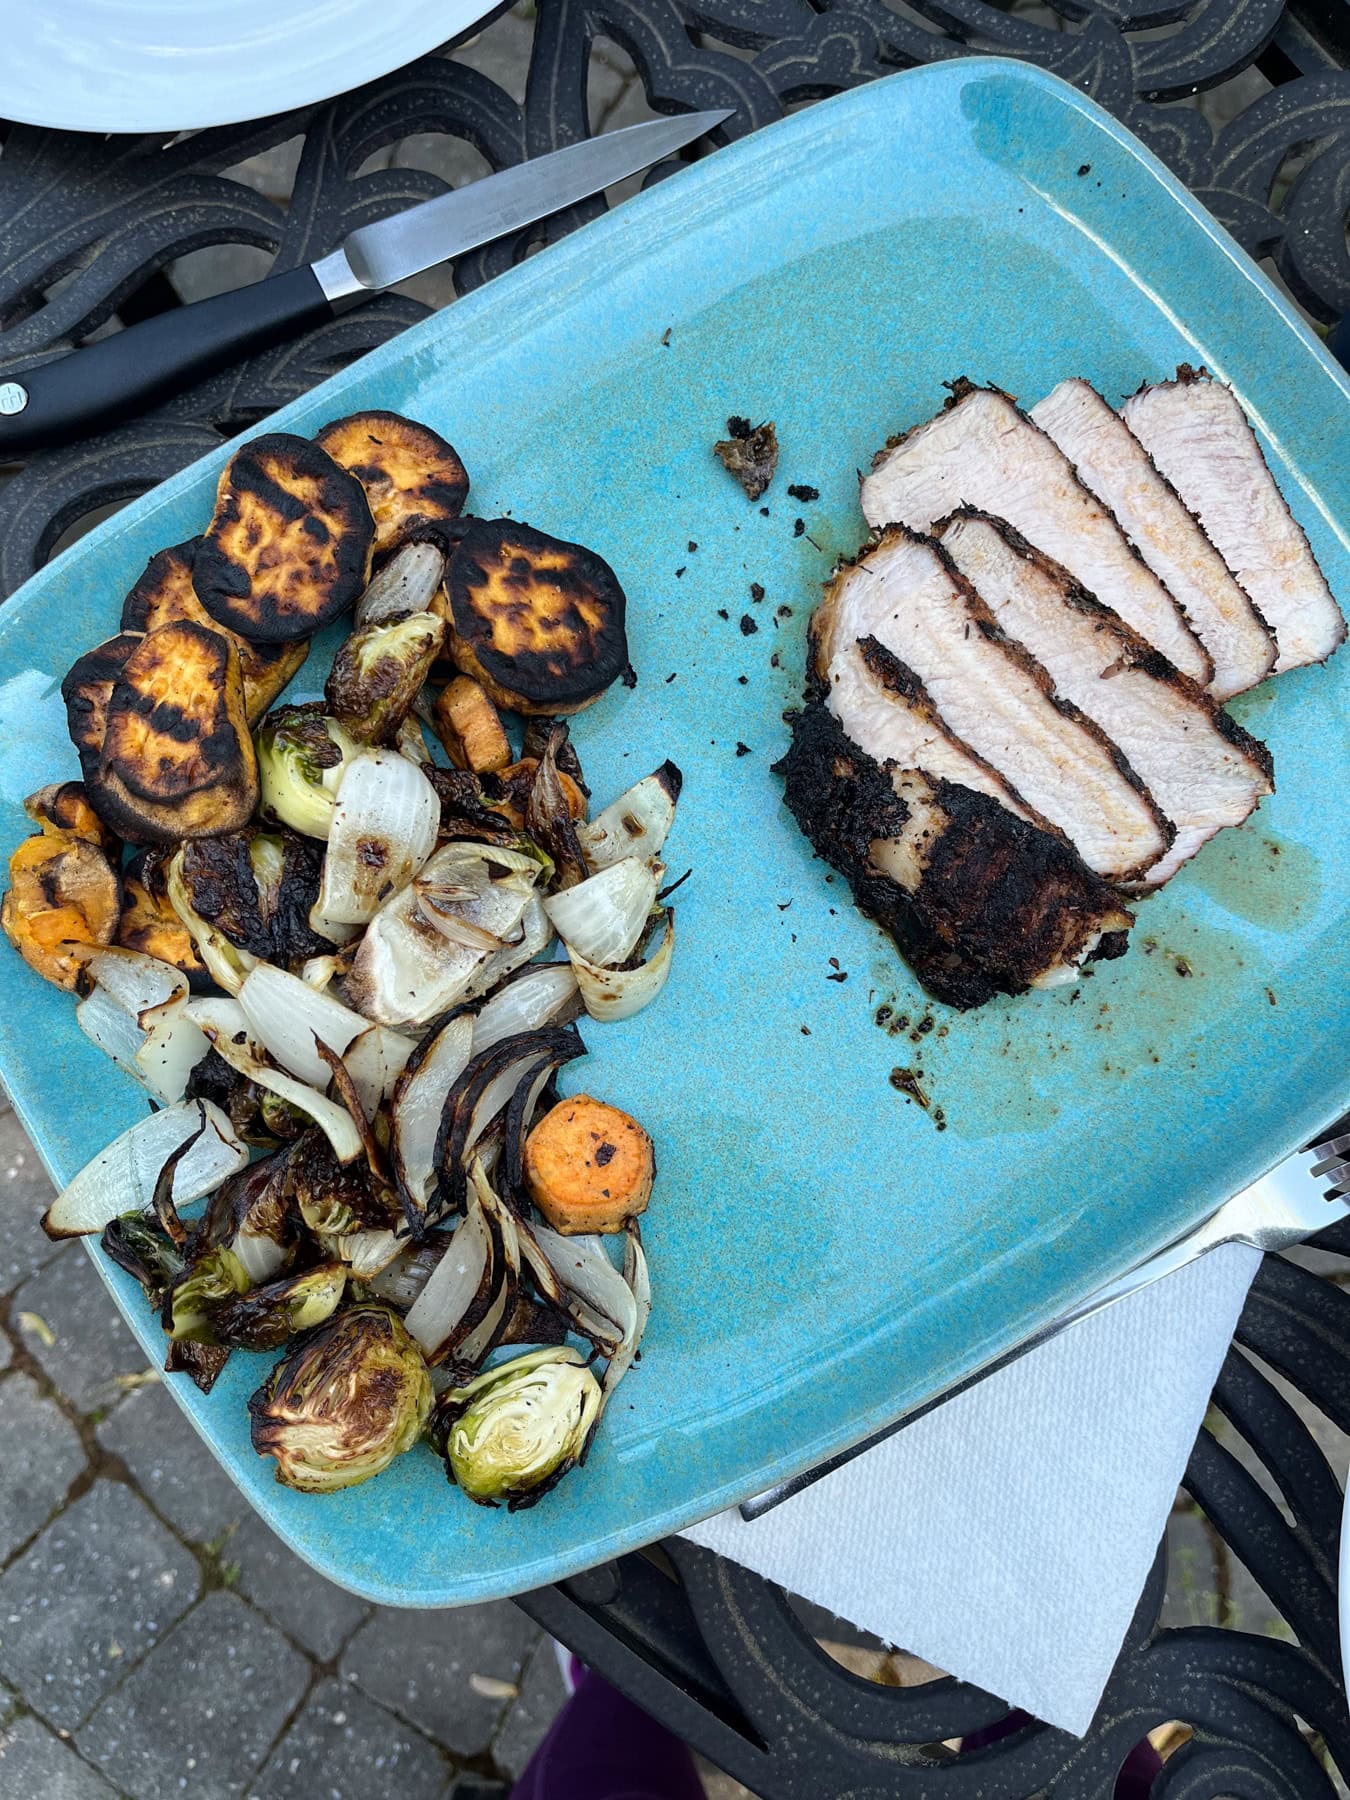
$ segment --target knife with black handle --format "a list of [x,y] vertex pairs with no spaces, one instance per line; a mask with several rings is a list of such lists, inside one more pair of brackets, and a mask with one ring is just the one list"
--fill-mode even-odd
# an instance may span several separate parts
[[650,121],[605,134],[523,163],[354,231],[339,249],[317,263],[269,276],[258,283],[154,316],[88,346],[0,379],[0,462],[106,428],[201,378],[311,327],[428,268],[526,226],[653,164],[725,122],[730,112],[712,111]]

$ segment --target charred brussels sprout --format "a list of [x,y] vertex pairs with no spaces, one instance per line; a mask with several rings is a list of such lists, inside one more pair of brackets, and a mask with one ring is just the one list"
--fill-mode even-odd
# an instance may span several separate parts
[[322,858],[316,845],[293,833],[250,830],[187,843],[168,860],[165,875],[168,898],[218,985],[235,993],[250,969],[260,959],[285,967],[331,950],[331,944],[312,930],[307,919],[319,892]]
[[329,1262],[250,1290],[216,1307],[213,1321],[218,1342],[258,1351],[276,1349],[288,1339],[322,1324],[333,1314],[343,1297],[348,1271],[343,1263]]
[[418,1347],[392,1312],[378,1304],[361,1304],[341,1312],[292,1348],[249,1401],[253,1449],[276,1460],[278,1481],[302,1492],[324,1493],[355,1485],[378,1474],[418,1440],[432,1407],[430,1375]]
[[346,760],[360,748],[338,721],[325,715],[318,705],[277,708],[263,723],[257,738],[262,814],[309,836],[326,840],[331,825],[335,798]]
[[101,1235],[101,1247],[120,1267],[138,1281],[153,1306],[159,1306],[167,1289],[181,1276],[184,1268],[184,1253],[172,1240],[153,1211],[132,1211],[110,1221]]
[[331,714],[352,736],[368,743],[391,744],[419,694],[440,651],[446,629],[442,620],[430,612],[419,612],[395,620],[372,622],[353,632],[337,652],[324,691]]
[[437,1410],[437,1437],[442,1437],[449,1475],[473,1501],[489,1506],[505,1501],[512,1512],[534,1504],[575,1466],[584,1453],[601,1406],[601,1388],[579,1353],[566,1346],[536,1350],[492,1369],[443,1396]]
[[175,1341],[192,1340],[207,1343],[219,1342],[214,1316],[221,1305],[250,1289],[249,1278],[238,1256],[227,1247],[219,1247],[196,1257],[165,1294],[161,1321],[167,1334]]

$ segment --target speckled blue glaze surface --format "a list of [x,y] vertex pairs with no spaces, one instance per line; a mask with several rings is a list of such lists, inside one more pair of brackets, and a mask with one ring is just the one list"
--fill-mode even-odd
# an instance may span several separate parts
[[[1245,829],[1226,833],[1140,913],[1133,952],[1073,990],[996,1003],[969,1017],[927,1006],[906,968],[795,833],[769,766],[786,743],[781,713],[800,691],[806,617],[832,561],[862,537],[854,471],[890,433],[931,414],[953,376],[993,380],[1030,400],[1071,372],[1118,396],[1188,357],[1234,383],[1260,429],[1282,485],[1339,594],[1350,595],[1350,387],[1264,279],[1121,127],[1053,77],[1004,61],[963,61],[882,81],[799,114],[682,174],[417,328],[276,417],[302,433],[361,405],[402,409],[446,432],[466,456],[476,513],[504,510],[599,549],[628,587],[637,691],[617,687],[575,727],[599,799],[671,755],[687,777],[669,863],[695,872],[680,894],[676,971],[659,1005],[622,1026],[588,1028],[591,1057],[566,1075],[643,1118],[658,1142],[660,1177],[646,1226],[656,1305],[641,1363],[622,1388],[589,1464],[535,1510],[512,1517],[467,1505],[420,1448],[369,1485],[323,1500],[288,1493],[249,1449],[245,1402],[268,1362],[236,1354],[212,1397],[169,1383],[209,1444],[275,1530],[336,1582],[388,1603],[445,1605],[527,1589],[683,1525],[843,1447],[1042,1322],[1207,1211],[1333,1117],[1350,1097],[1346,967],[1350,946],[1349,659],[1280,678],[1235,709],[1273,747],[1280,791]],[[22,794],[74,770],[56,684],[75,652],[115,631],[121,597],[152,551],[201,529],[224,453],[205,459],[105,524],[38,577],[0,615],[3,845],[23,835]],[[145,1110],[145,1098],[81,1037],[64,996],[0,955],[0,1070],[58,1182]],[[783,460],[762,517],[709,453],[729,413],[776,419]],[[99,1264],[153,1361],[163,1343],[130,1281]],[[887,1082],[896,1065],[915,1068],[946,1129]],[[881,1004],[927,1028],[916,1043],[873,1022]],[[296,688],[316,691],[327,663],[320,645]],[[818,486],[818,503],[794,502],[788,483]]]

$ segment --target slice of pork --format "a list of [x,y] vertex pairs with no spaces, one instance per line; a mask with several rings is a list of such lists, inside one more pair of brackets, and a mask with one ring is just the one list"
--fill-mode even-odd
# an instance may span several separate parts
[[844,610],[827,602],[818,606],[811,623],[812,664],[829,708],[855,743],[866,747],[876,761],[921,771],[932,778],[953,781],[992,797],[1016,815],[1052,831],[1056,828],[1032,810],[1002,776],[949,729],[921,684],[888,667],[878,673],[877,656],[862,640],[836,632],[836,622],[843,619],[847,630],[852,625]]
[[1076,704],[1118,744],[1177,829],[1170,849],[1148,871],[1143,885],[1160,886],[1223,826],[1240,824],[1273,789],[1270,755],[1199,688],[1071,578],[1064,569],[1030,545],[1004,521],[968,511],[946,522],[939,536],[959,569],[976,587],[1002,627],[1044,665],[1060,695]]
[[1126,423],[1191,510],[1273,632],[1278,646],[1275,672],[1325,660],[1344,640],[1347,626],[1304,534],[1281,495],[1242,407],[1228,386],[1183,364],[1175,380],[1141,388],[1121,409]]
[[792,747],[775,769],[785,777],[785,801],[814,849],[849,881],[859,907],[888,930],[930,994],[960,1009],[982,1004],[999,991],[1012,993],[1074,981],[1088,958],[1123,954],[1131,918],[1110,888],[1088,870],[1069,845],[1018,819],[987,795],[913,771],[885,770],[847,737],[829,710],[814,701],[792,719]]
[[1210,655],[1214,671],[1208,690],[1221,702],[1256,685],[1271,671],[1277,654],[1274,636],[1199,524],[1120,416],[1090,384],[1078,377],[1062,382],[1029,413],[1074,465],[1079,479],[1110,510],[1147,563],[1182,606],[1192,628]]
[[[880,685],[901,697],[917,681],[951,732],[1003,777],[1022,801],[1064,833],[1090,868],[1109,880],[1135,880],[1160,859],[1172,841],[1174,830],[1115,744],[1068,702],[1056,697],[1050,676],[1031,655],[1002,632],[985,604],[938,543],[893,525],[850,566],[840,569],[827,590],[818,641],[836,646],[824,672],[829,692],[848,678],[838,651],[862,643],[864,661]],[[887,756],[876,740],[854,736],[866,726],[853,712],[841,719],[848,734],[872,755]]]
[[960,380],[952,385],[949,401],[936,418],[911,430],[880,453],[861,487],[862,510],[874,528],[895,522],[920,532],[965,505],[1008,519],[1028,539],[1057,560],[1188,675],[1204,685],[1213,677],[1209,656],[1189,628],[1177,602],[1128,541],[1111,512],[1083,486],[1063,452],[1002,392]]

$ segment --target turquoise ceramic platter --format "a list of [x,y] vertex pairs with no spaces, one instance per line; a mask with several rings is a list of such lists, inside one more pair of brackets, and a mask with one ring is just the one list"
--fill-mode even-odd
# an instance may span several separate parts
[[[303,433],[360,406],[400,409],[448,434],[468,462],[473,512],[514,515],[597,548],[627,586],[637,688],[618,686],[575,722],[575,737],[599,802],[669,755],[686,778],[667,861],[681,888],[674,974],[659,1003],[624,1025],[585,1027],[590,1056],[565,1081],[624,1106],[654,1133],[661,1171],[645,1226],[656,1304],[641,1362],[621,1388],[589,1463],[535,1509],[512,1516],[467,1504],[423,1448],[368,1485],[325,1499],[289,1493],[249,1448],[245,1403],[269,1362],[237,1353],[209,1399],[178,1379],[169,1387],[269,1524],[325,1575],[378,1601],[433,1607],[521,1591],[688,1524],[845,1447],[1020,1338],[1204,1214],[1330,1121],[1350,1101],[1350,755],[1350,656],[1270,682],[1234,709],[1274,750],[1279,792],[1244,829],[1226,832],[1140,912],[1131,952],[1071,990],[1029,995],[962,1016],[928,1005],[901,961],[796,833],[771,770],[802,682],[805,625],[823,576],[863,536],[855,472],[890,433],[930,416],[957,375],[993,381],[1031,401],[1072,373],[1116,397],[1190,359],[1234,383],[1335,589],[1350,596],[1350,386],[1266,279],[1131,136],[1070,87],[1021,64],[974,59],[900,75],[812,108],[684,171],[366,358],[270,422]],[[202,528],[224,451],[179,474],[65,552],[0,613],[4,846],[25,834],[21,795],[74,769],[57,688],[74,654],[116,630],[121,598],[152,552]],[[79,1034],[71,1001],[0,955],[0,1070],[58,1183],[145,1111],[146,1099]],[[750,504],[711,454],[730,414],[777,421],[781,469],[763,504]],[[99,1265],[153,1362],[164,1344],[130,1281]],[[296,687],[317,692],[327,663],[320,644]],[[894,1070],[911,1070],[929,1111],[891,1085]]]

